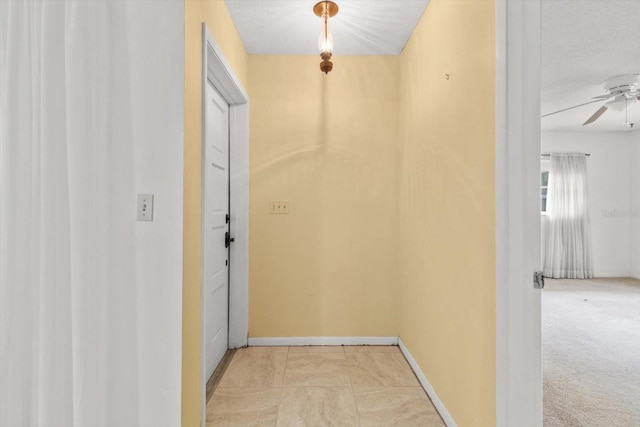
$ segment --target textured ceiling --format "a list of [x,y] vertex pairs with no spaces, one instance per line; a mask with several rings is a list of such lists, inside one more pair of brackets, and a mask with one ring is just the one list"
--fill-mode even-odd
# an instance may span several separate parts
[[[541,109],[544,114],[590,101],[592,97],[602,95],[601,82],[616,75],[640,72],[640,0],[542,0],[542,82]],[[248,54],[318,55],[317,41],[320,31],[320,19],[314,15],[312,9],[317,0],[225,0]],[[395,55],[400,54],[427,5],[429,0],[336,0],[341,11],[330,21],[335,42],[334,53],[338,55]],[[604,103],[594,103],[542,119],[542,130],[629,131],[623,124],[626,113],[609,110],[594,123],[583,127],[582,123]],[[629,120],[640,129],[640,102],[636,102],[628,108]]]
[[[317,55],[321,21],[313,12],[313,7],[319,0],[225,0],[233,20],[248,53],[255,54]],[[400,54],[427,5],[429,0],[333,0],[339,5],[339,12],[330,22],[331,29],[335,42],[333,52],[337,55],[396,55]]]
[[[604,94],[601,88],[601,82],[608,78],[622,74],[640,73],[640,0],[542,0],[542,114],[590,101],[592,97]],[[600,102],[588,105],[542,119],[542,130],[551,130],[628,131],[623,124],[626,113],[609,110],[594,123],[583,127],[582,123],[604,103]],[[635,102],[628,110],[630,122],[636,122],[636,129],[640,128],[640,102]]]

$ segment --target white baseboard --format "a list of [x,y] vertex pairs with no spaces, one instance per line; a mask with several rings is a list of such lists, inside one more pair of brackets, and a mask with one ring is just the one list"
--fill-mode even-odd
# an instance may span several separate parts
[[263,337],[261,338],[248,338],[248,346],[307,346],[338,345],[398,345],[399,337]]
[[457,427],[456,422],[446,408],[444,404],[440,399],[415,360],[400,338],[398,342],[400,349],[405,357],[418,378],[422,386],[429,397],[445,423],[447,427]]
[[[595,273],[594,271],[594,279],[603,278],[620,278],[629,277],[631,276],[627,273],[622,274],[620,273]],[[633,277],[632,274],[631,277]]]

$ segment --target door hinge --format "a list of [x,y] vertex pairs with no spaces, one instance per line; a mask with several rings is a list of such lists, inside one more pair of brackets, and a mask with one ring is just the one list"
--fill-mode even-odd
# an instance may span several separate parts
[[544,279],[543,272],[541,271],[536,271],[533,276],[534,288],[539,289],[543,289],[544,287]]

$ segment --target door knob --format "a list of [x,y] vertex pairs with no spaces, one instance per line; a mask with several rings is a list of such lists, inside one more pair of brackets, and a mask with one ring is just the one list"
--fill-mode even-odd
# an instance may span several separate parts
[[228,248],[230,245],[230,243],[235,241],[235,238],[231,237],[229,231],[225,232],[225,248]]

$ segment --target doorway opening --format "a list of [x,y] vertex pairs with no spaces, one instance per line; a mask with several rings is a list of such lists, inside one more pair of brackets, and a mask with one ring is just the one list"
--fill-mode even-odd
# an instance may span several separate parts
[[[632,1],[606,2],[575,2],[564,1],[543,1],[541,6],[542,84],[541,134],[542,170],[548,169],[546,209],[541,212],[543,268],[545,279],[543,298],[543,391],[544,425],[549,427],[563,425],[637,425],[640,421],[640,355],[637,350],[640,325],[640,237],[638,224],[640,196],[637,186],[640,154],[636,124],[640,118],[640,58],[628,54],[630,46],[635,46],[636,23],[640,16],[639,3]],[[615,19],[615,31],[607,24]]]

